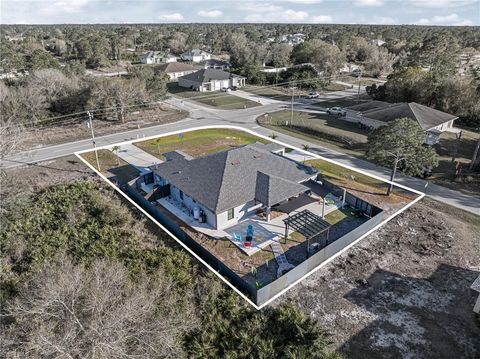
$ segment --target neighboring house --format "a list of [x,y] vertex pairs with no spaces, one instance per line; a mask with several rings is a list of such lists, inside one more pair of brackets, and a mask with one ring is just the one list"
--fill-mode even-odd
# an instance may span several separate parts
[[201,61],[197,66],[205,69],[209,68],[218,69],[226,71],[230,70],[231,66],[232,65],[228,62],[224,61],[215,59],[208,59],[210,60]]
[[144,64],[150,64],[167,63],[176,62],[177,58],[173,55],[158,51],[150,51],[148,52],[143,54],[139,56],[139,61]]
[[373,39],[368,42],[371,44],[376,46],[380,46],[379,47],[384,45],[385,43],[386,45],[386,42],[380,39]]
[[372,101],[365,103],[349,107],[348,106],[347,110],[354,112],[358,121],[372,128],[377,128],[387,123],[399,118],[409,118],[416,121],[427,134],[426,143],[430,145],[437,143],[441,133],[453,127],[454,121],[459,117],[419,104],[414,102],[408,103],[390,103],[379,101]]
[[293,46],[296,45],[303,43],[305,41],[306,35],[305,35],[301,33],[298,33],[294,34],[290,34],[282,35],[280,38],[280,42],[282,43],[286,43]]
[[478,295],[473,311],[478,314],[480,314],[480,275],[474,282],[471,286],[471,289],[478,293],[477,295]]
[[192,212],[199,211],[203,212],[209,225],[216,229],[222,229],[233,225],[259,211],[263,211],[267,214],[266,219],[270,221],[270,211],[272,206],[281,203],[286,203],[289,199],[312,190],[305,183],[311,180],[316,180],[319,171],[311,167],[284,157],[284,148],[274,143],[266,144],[255,143],[197,158],[193,158],[180,152],[172,152],[165,154],[167,161],[153,167],[154,183],[162,189],[167,188],[172,198],[186,207]]
[[220,90],[223,88],[230,88],[234,86],[239,87],[245,86],[246,78],[238,75],[221,70],[215,69],[203,69],[178,78],[178,84],[183,87],[202,92],[207,91],[213,91]]
[[360,66],[356,64],[350,63],[345,63],[344,65],[339,71],[343,73],[351,73],[357,70],[361,70]]
[[199,49],[193,49],[193,50],[186,52],[182,53],[180,56],[182,60],[187,61],[191,61],[196,63],[207,60],[211,59],[211,54]]
[[166,73],[172,81],[176,81],[179,77],[196,72],[198,69],[192,65],[184,63],[178,62],[171,62],[169,63],[165,63],[157,66],[156,65],[154,69],[156,73]]

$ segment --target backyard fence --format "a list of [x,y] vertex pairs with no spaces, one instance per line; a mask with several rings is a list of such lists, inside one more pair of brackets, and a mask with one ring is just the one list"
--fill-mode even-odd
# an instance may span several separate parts
[[[224,277],[226,277],[234,286],[255,301],[256,295],[256,288],[249,284],[225,265],[207,250],[194,240],[173,221],[160,211],[152,204],[147,200],[135,189],[130,186],[126,186],[124,189],[131,198],[158,221],[178,239],[197,254],[200,258],[206,262],[214,269]],[[134,184],[135,180],[130,183]]]
[[382,221],[383,215],[380,209],[380,212],[356,228],[339,238],[322,249],[279,278],[267,285],[257,290],[256,295],[256,301],[257,305],[261,305],[299,279],[339,252],[376,226]]

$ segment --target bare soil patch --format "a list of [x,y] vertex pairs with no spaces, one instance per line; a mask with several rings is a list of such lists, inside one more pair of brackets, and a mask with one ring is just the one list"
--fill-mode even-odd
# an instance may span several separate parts
[[[175,109],[165,106],[157,106],[149,108],[141,109],[126,114],[124,122],[93,119],[93,125],[95,132],[95,136],[101,136],[124,131],[175,122],[187,117],[188,112]],[[25,131],[25,137],[22,143],[22,148],[33,148],[64,143],[69,141],[73,141],[90,138],[91,136],[91,131],[86,122],[88,118],[86,114],[76,116],[71,122],[68,118],[59,120],[59,122],[36,128],[30,128]]]
[[340,351],[348,358],[478,358],[480,351],[480,329],[472,311],[476,295],[468,288],[480,272],[480,217],[428,199],[424,199],[308,278],[276,302],[286,301],[295,302],[307,313],[319,320],[323,327],[332,333],[332,339]]

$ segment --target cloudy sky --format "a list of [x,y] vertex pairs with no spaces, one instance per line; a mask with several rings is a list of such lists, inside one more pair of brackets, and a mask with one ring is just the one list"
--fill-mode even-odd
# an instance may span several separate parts
[[1,0],[1,24],[106,23],[140,23],[213,22],[254,23],[265,22],[288,23],[331,23],[410,24],[433,25],[480,25],[480,0],[301,0],[272,0],[268,1],[228,0],[205,1],[201,0],[160,0],[156,1],[132,0],[52,0],[48,1],[34,0]]

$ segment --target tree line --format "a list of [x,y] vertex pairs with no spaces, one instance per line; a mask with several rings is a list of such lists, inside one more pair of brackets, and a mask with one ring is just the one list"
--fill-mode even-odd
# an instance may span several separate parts
[[164,233],[152,227],[131,210],[108,188],[87,180],[49,187],[22,201],[20,206],[17,198],[3,200],[2,229],[0,236],[0,299],[2,319],[2,343],[0,350],[1,357],[18,357],[41,358],[49,357],[104,358],[136,357],[147,358],[339,358],[338,354],[327,352],[330,336],[296,307],[288,305],[257,311],[197,263]]

